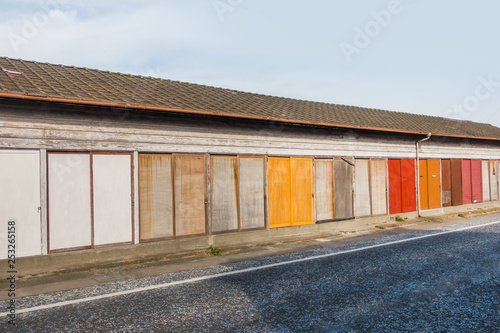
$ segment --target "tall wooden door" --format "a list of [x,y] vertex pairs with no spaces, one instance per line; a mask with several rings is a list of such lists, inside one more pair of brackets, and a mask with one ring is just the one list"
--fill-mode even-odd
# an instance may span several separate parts
[[202,155],[174,155],[174,192],[175,226],[176,236],[196,235],[205,234],[206,230],[205,201],[206,177],[205,176],[205,157]]
[[452,203],[453,206],[462,205],[463,203],[462,180],[462,161],[459,159],[452,159],[450,164],[451,166],[451,181]]
[[487,160],[483,160],[482,163],[482,177],[483,197],[483,201],[490,201],[490,186],[489,165],[489,161]]
[[371,215],[370,183],[369,159],[355,159],[355,189],[354,193],[355,199],[355,216],[359,217],[363,216],[367,216]]
[[334,172],[334,197],[335,219],[346,219],[354,217],[353,210],[353,166],[341,159],[335,159],[333,168]]
[[240,211],[240,223],[241,229],[248,229],[265,228],[265,213],[264,172],[264,157],[239,157],[239,189]]
[[268,175],[269,219],[269,227],[272,228],[291,226],[291,174],[289,158],[268,157]]
[[429,209],[441,208],[441,194],[440,163],[439,159],[427,159],[428,187],[428,200],[429,204],[428,205]]
[[315,159],[315,191],[316,213],[316,219],[319,221],[325,221],[334,219],[334,206],[333,202],[334,197],[333,188],[333,159]]
[[210,162],[212,199],[211,202],[212,226],[212,232],[233,231],[239,229],[238,222],[238,169],[236,156],[211,156]]
[[482,164],[482,160],[471,160],[471,194],[472,202],[475,203],[483,202],[483,187]]
[[492,201],[495,201],[499,199],[498,186],[498,175],[497,173],[498,161],[494,160],[489,161],[489,165],[490,187],[490,196]]
[[412,212],[416,210],[416,198],[415,175],[415,160],[411,159],[401,159],[401,170],[402,204],[402,212]]
[[429,195],[428,180],[427,160],[419,160],[419,175],[420,197],[419,199],[420,203],[420,209],[425,210],[429,209]]
[[168,154],[139,154],[139,212],[140,234],[140,240],[150,240],[173,237],[174,235],[173,211],[172,156]]
[[462,196],[463,194],[462,204],[468,204],[472,203],[472,187],[471,164],[471,160],[462,160]]
[[371,199],[372,215],[383,215],[387,214],[387,195],[386,160],[384,159],[374,159],[370,161],[370,169],[371,191]]
[[451,206],[452,202],[452,195],[451,172],[451,161],[449,160],[441,160],[441,165],[442,187],[442,203],[443,207],[446,207]]
[[389,184],[389,213],[393,214],[402,213],[402,200],[401,169],[401,160],[397,159],[389,159],[388,162]]
[[[21,257],[41,254],[41,244],[40,195],[40,151],[8,150],[0,150],[0,194],[1,192],[0,209],[1,226],[0,233],[0,259],[6,259],[8,256],[8,250],[13,250],[7,246],[12,245],[8,241],[8,227],[14,226],[16,230],[16,234],[15,253],[17,257]],[[5,273],[7,270],[7,262],[5,262]],[[65,228],[70,228],[67,222]],[[13,221],[16,225],[11,225]]]
[[290,158],[291,172],[291,189],[292,199],[291,203],[292,207],[292,226],[305,225],[314,223],[314,213],[313,209],[314,205],[313,190],[313,179],[312,158]]

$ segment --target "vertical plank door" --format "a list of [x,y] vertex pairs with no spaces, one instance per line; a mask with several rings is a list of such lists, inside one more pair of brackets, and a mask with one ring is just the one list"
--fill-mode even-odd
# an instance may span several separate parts
[[441,207],[441,194],[440,163],[440,159],[428,159],[427,162],[428,184],[428,191],[429,209],[435,209]]
[[167,154],[139,154],[139,218],[140,240],[148,240],[173,237],[174,233],[173,226],[173,199],[172,176],[172,156]]
[[315,191],[316,213],[316,220],[321,221],[330,220],[334,219],[333,192],[333,159],[315,159]]
[[483,186],[482,181],[483,183],[482,168],[482,160],[471,160],[471,195],[473,203],[478,203],[483,202]]
[[449,160],[441,160],[441,165],[442,187],[442,206],[444,207],[448,207],[452,205],[452,198],[451,165],[451,161]]
[[76,248],[87,248],[92,245],[91,188],[90,154],[48,153],[48,203],[49,251]]
[[292,196],[291,200],[292,210],[292,226],[314,224],[314,212],[313,183],[313,173],[312,158],[297,158],[293,157],[290,158],[291,172],[291,192]]
[[452,206],[463,205],[462,179],[462,161],[459,159],[451,159],[451,180],[452,202]]
[[490,171],[489,176],[490,174],[490,188],[491,188],[490,192],[490,196],[492,201],[495,201],[499,199],[498,186],[498,177],[497,173],[498,161],[492,159],[489,163]]
[[464,204],[468,204],[472,203],[472,186],[471,165],[471,160],[464,160],[466,159],[462,160],[462,189],[463,199],[462,203]]
[[402,199],[402,212],[411,212],[416,211],[416,197],[415,174],[415,159],[401,159],[401,177]]
[[482,177],[483,197],[483,201],[490,201],[490,184],[489,165],[489,161],[487,160],[482,160]]
[[132,215],[132,171],[131,166],[132,158],[132,154],[92,154],[93,166],[93,190],[94,222],[94,245],[116,244],[132,242],[133,238]]
[[[7,259],[8,241],[8,221],[15,221],[16,237],[16,256],[21,257],[41,254],[41,223],[39,210],[40,204],[40,153],[37,151],[0,150],[0,188],[1,192],[0,207],[1,228],[0,233],[0,259]],[[5,263],[5,271],[7,271],[7,263]]]
[[205,191],[206,187],[205,172],[205,157],[202,155],[174,155],[174,196],[175,218],[175,226],[176,236],[181,236],[205,234],[206,230],[205,201]]
[[375,159],[371,161],[370,169],[371,189],[372,215],[383,215],[387,214],[387,193],[386,189],[387,185],[386,170],[386,160],[382,159]]
[[419,182],[420,190],[419,188],[420,194],[420,208],[421,210],[425,210],[429,209],[429,198],[428,177],[427,160],[419,160]]
[[353,166],[341,159],[335,159],[333,168],[334,172],[334,197],[335,219],[346,219],[354,217],[353,216]]
[[240,193],[239,197],[240,215],[240,219],[241,229],[246,229],[265,228],[265,213],[264,174],[264,157],[239,157],[239,185]]
[[211,184],[212,198],[211,203],[212,225],[212,232],[216,233],[226,231],[238,230],[238,183],[237,156],[211,156],[211,165],[210,169],[211,173]]
[[402,213],[402,195],[401,172],[401,160],[397,159],[389,159],[388,162],[389,184],[389,213],[393,214]]
[[371,215],[370,185],[369,180],[370,180],[369,173],[369,159],[355,159],[355,189],[354,193],[355,199],[355,216],[358,217],[367,216]]
[[268,157],[268,174],[269,208],[269,227],[272,228],[291,226],[291,174],[289,158],[273,157]]

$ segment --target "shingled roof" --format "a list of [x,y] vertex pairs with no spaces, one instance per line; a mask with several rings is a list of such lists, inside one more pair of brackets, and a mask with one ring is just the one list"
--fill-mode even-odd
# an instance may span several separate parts
[[382,131],[422,134],[432,133],[434,135],[500,140],[500,129],[492,125],[444,118],[367,108],[324,103],[270,96],[169,80],[74,67],[0,57],[0,97],[9,98],[17,98],[100,105],[112,105],[132,108],[158,110],[168,112],[181,112],[210,114],[222,116],[269,120],[345,128],[357,128]]

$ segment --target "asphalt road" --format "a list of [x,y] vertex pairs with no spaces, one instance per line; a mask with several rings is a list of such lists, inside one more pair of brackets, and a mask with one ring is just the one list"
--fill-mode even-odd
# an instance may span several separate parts
[[[8,325],[5,316],[0,324],[0,331],[41,332],[409,332],[500,332],[500,222],[485,219],[442,229],[416,232],[338,246],[212,267],[148,278],[19,299],[15,327]],[[82,298],[92,296],[101,298],[81,302]],[[76,300],[76,304],[54,304]],[[150,290],[132,291],[136,288],[153,288]],[[99,296],[119,292],[113,296]]]

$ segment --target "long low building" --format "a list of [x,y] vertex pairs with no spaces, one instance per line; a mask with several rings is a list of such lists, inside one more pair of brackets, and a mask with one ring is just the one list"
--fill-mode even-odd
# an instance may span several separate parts
[[[441,214],[455,208],[488,203],[490,208],[499,205],[498,164],[500,157],[500,129],[491,125],[429,116],[283,98],[167,80],[0,57],[0,216],[2,223],[0,247],[6,250],[10,239],[8,225],[15,225],[16,256],[40,259],[71,251],[90,254],[103,248],[116,247],[120,251],[107,254],[128,253],[132,257],[197,250],[208,244],[242,244],[262,242],[274,235],[299,235],[346,228],[362,221],[380,221],[396,215]],[[5,250],[0,253],[1,260],[9,256]]]

